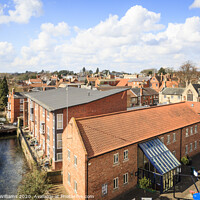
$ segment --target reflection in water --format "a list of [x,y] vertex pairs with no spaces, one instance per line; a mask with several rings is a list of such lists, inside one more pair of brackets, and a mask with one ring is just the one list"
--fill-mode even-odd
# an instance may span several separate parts
[[17,194],[17,189],[20,182],[22,178],[22,175],[28,170],[24,156],[20,146],[17,140],[18,139],[4,139],[0,140],[0,195],[6,194],[9,195],[13,195]]

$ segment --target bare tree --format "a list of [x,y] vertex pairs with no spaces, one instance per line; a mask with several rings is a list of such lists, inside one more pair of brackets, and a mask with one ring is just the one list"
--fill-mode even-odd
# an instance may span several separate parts
[[191,82],[193,83],[197,81],[198,74],[196,66],[190,61],[188,61],[186,62],[182,65],[180,67],[178,72],[177,73],[177,77],[180,78],[180,83],[184,86],[188,85],[186,84]]

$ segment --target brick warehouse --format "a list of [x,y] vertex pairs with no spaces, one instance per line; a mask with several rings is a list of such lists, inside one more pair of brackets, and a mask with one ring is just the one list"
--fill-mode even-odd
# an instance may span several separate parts
[[[163,192],[173,186],[173,174],[180,173],[180,160],[184,155],[192,156],[196,154],[200,151],[200,118],[192,104],[182,102],[180,103],[172,104],[129,111],[125,111],[77,119],[72,118],[63,135],[63,182],[64,186],[70,195],[94,195],[96,199],[111,199],[129,191],[137,185],[137,179],[142,178],[140,172],[142,171],[159,175],[159,183],[155,182],[153,187]],[[153,162],[149,159],[147,152],[143,147],[151,143],[156,145],[152,148],[156,153],[156,148],[162,147],[165,151],[158,153],[154,158],[158,157],[161,159]],[[164,167],[158,166],[160,161]],[[158,171],[163,169],[163,174]],[[164,155],[165,159],[161,158]]]
[[53,170],[58,170],[62,169],[62,133],[71,117],[83,117],[113,112],[119,111],[126,110],[127,106],[127,98],[126,89],[118,89],[106,91],[99,91],[77,88],[69,87],[66,92],[66,88],[61,88],[53,90],[39,92],[27,93],[28,101],[24,104],[26,104],[25,109],[29,112],[23,116],[28,116],[28,121],[25,117],[24,122],[29,122],[24,126],[28,125],[29,129],[32,133],[37,139],[39,147],[44,151],[44,155],[46,155],[52,163]]

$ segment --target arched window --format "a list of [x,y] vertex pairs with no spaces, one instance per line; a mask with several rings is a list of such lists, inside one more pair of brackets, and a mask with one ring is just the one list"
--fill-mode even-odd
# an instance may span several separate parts
[[193,101],[193,94],[191,90],[188,90],[187,95],[187,101]]

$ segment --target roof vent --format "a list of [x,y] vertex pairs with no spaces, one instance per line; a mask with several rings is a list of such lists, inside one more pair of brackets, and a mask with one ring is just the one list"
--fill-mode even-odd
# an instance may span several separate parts
[[194,107],[194,104],[191,104],[191,107]]

